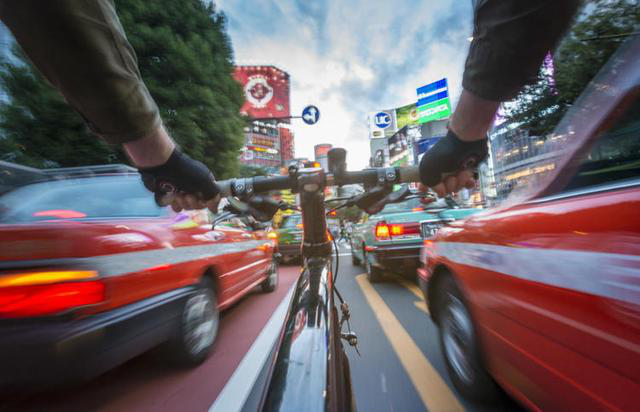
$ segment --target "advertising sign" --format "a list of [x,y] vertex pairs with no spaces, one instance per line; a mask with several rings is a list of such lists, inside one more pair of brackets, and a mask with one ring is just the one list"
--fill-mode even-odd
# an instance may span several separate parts
[[272,66],[236,66],[234,72],[234,77],[241,85],[243,89],[245,97],[245,102],[241,109],[241,113],[256,118],[281,117],[286,117],[290,116],[290,92],[289,75],[285,72]]
[[370,138],[390,137],[397,131],[395,111],[394,109],[390,110],[385,110],[369,113],[369,120]]
[[406,133],[400,131],[388,139],[389,161],[391,165],[398,166],[397,162],[401,159],[408,158],[409,154],[409,145]]
[[429,84],[428,84],[417,89],[418,100],[416,105],[418,114],[418,123],[422,124],[424,123],[449,117],[451,114],[451,108],[448,90],[447,79],[445,78]]
[[396,115],[396,121],[398,130],[402,129],[404,126],[409,125],[418,124],[418,114],[416,104],[412,103],[395,109]]

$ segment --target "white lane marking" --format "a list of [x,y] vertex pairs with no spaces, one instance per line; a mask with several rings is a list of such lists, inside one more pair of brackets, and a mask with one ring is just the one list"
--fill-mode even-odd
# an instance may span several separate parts
[[288,307],[297,282],[296,280],[292,286],[254,342],[214,402],[209,409],[209,412],[222,412],[237,411],[241,410],[245,403],[279,336],[284,323]]
[[385,393],[387,393],[386,377],[385,377],[384,373],[382,373],[380,374],[381,384],[382,392]]

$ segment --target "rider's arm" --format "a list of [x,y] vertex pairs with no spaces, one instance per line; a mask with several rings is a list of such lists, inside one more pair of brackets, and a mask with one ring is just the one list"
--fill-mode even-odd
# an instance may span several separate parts
[[66,0],[47,1],[33,0],[0,1],[0,17],[10,30],[28,57],[45,77],[63,94],[65,98],[83,117],[91,129],[110,143],[123,143],[149,136],[161,126],[161,120],[157,106],[141,78],[135,53],[128,41],[117,16],[112,2],[103,0],[82,1]]
[[190,158],[178,150],[162,125],[158,108],[141,78],[135,53],[127,39],[111,0],[92,0],[88,1],[70,0],[0,0],[0,16],[31,61],[83,117],[91,129],[110,143],[121,143],[135,165],[139,167],[146,187],[158,195],[164,193],[168,187],[175,188],[179,194],[171,202],[174,209],[208,207],[213,211],[217,210],[218,190],[211,173],[203,164]]
[[486,135],[492,125],[500,102],[514,98],[524,85],[534,81],[546,54],[555,47],[562,35],[566,31],[579,4],[579,0],[476,0],[473,37],[465,65],[463,80],[463,91],[449,123],[449,132],[420,161],[421,181],[441,196],[474,185],[473,174],[464,169],[475,166],[485,158],[487,153]]
[[466,62],[463,78],[463,89],[483,99],[500,102],[514,98],[524,85],[535,81],[542,62],[546,54],[554,48],[568,27],[579,4],[579,0],[478,0],[475,9],[473,37]]

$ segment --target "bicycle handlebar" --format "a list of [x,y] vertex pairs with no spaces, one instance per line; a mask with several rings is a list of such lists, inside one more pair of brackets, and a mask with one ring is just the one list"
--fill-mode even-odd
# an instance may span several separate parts
[[[390,183],[399,184],[404,183],[419,182],[420,178],[418,166],[409,166],[407,167],[379,168],[372,168],[359,171],[343,172],[338,179],[325,179],[325,183],[331,186],[354,184],[376,185],[381,175],[386,176],[390,169],[394,169],[395,177]],[[271,177],[259,176],[251,178],[242,178],[223,180],[216,182],[220,190],[220,195],[223,197],[235,196],[235,185],[251,184],[253,188],[252,194],[264,193],[274,190],[284,190],[288,189],[293,190],[297,190],[297,181],[289,176],[275,176]],[[332,176],[330,173],[325,176]],[[329,184],[329,181],[334,182]]]

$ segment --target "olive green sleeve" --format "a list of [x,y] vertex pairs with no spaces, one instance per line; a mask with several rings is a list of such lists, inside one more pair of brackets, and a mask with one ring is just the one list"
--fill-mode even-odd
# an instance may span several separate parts
[[475,4],[474,33],[466,63],[463,79],[463,88],[482,98],[493,101],[504,101],[514,98],[524,85],[535,81],[545,55],[554,48],[570,24],[579,4],[579,0],[477,0]]
[[111,143],[123,143],[147,136],[161,124],[158,108],[141,78],[135,53],[128,41],[118,18],[112,0],[1,0],[0,5],[0,18],[12,32],[17,41],[31,61],[83,117],[93,131]]

